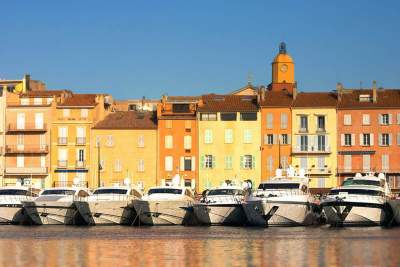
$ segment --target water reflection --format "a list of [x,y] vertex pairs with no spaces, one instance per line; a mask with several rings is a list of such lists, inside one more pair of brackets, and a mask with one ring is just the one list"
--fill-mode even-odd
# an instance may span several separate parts
[[8,226],[0,226],[0,266],[147,266],[282,266],[286,267],[293,266],[400,266],[400,255],[398,251],[400,243],[400,229],[362,228],[333,229],[328,227],[316,228],[279,228],[259,229],[255,228],[195,227],[95,227],[87,228],[56,226],[26,227]]

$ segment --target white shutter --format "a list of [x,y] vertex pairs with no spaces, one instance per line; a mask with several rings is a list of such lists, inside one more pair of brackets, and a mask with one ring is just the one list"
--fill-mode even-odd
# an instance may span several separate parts
[[268,134],[264,134],[264,145],[267,145],[268,143]]
[[184,171],[185,167],[184,169],[184,164],[185,162],[184,157],[180,157],[180,171]]
[[327,135],[323,136],[325,137],[325,146],[327,150],[329,146],[330,148],[329,140],[329,136]]
[[345,135],[343,134],[341,134],[341,146],[344,146],[345,144]]
[[392,135],[390,132],[389,137],[389,146],[392,145]]
[[363,146],[364,145],[363,140],[363,134],[359,134],[359,138],[360,146]]
[[301,136],[297,136],[296,140],[297,139],[296,143],[297,142],[296,146],[298,146],[298,150],[300,150],[301,142]]
[[379,114],[378,117],[378,121],[381,126],[383,123],[383,118],[382,114]]
[[196,170],[196,166],[195,168],[196,164],[196,160],[195,156],[192,156],[191,165],[191,170],[194,171]]
[[291,144],[291,136],[289,133],[287,136],[287,140],[288,142],[287,143],[288,145]]
[[378,145],[381,146],[382,146],[382,142],[383,144],[382,139],[383,139],[382,134],[378,134]]
[[278,141],[278,136],[279,135],[275,134],[273,136],[273,144],[278,144],[279,140]]
[[351,134],[351,145],[354,146],[355,144],[355,134]]
[[389,125],[393,124],[392,123],[392,114],[388,114],[389,118]]
[[370,145],[373,146],[374,144],[374,134],[371,133],[370,136]]
[[400,113],[397,113],[397,124],[400,124]]

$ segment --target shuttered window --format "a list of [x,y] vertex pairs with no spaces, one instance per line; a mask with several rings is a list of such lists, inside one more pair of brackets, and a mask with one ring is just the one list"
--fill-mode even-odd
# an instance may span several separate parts
[[348,125],[347,126],[352,124],[352,119],[351,114],[345,114],[344,117],[344,125]]
[[281,113],[281,126],[280,124],[281,129],[287,129],[288,127],[288,114],[286,113]]
[[363,161],[363,171],[366,172],[370,171],[370,155],[363,155],[362,159]]
[[352,169],[352,155],[344,155],[344,169],[346,172],[350,172]]
[[233,130],[231,129],[225,129],[225,133],[224,140],[225,138],[225,143],[229,144],[233,143]]
[[266,116],[267,122],[266,121],[267,126],[267,129],[272,129],[273,127],[273,114],[271,113],[267,113],[267,118]]
[[211,129],[206,129],[205,132],[204,138],[204,142],[205,144],[209,144],[213,143],[213,133]]
[[389,155],[387,154],[383,154],[382,157],[382,171],[387,172],[388,172],[390,167],[389,164]]

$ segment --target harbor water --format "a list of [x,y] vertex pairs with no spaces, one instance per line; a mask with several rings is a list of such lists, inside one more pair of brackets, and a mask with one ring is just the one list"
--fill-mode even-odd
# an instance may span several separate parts
[[288,267],[293,266],[400,266],[400,228],[362,227],[358,228],[304,227],[249,228],[235,227],[195,227],[173,226],[147,227],[130,227],[114,226],[92,227],[54,226],[29,227],[6,225],[0,225],[0,267],[17,266],[138,266],[280,266]]

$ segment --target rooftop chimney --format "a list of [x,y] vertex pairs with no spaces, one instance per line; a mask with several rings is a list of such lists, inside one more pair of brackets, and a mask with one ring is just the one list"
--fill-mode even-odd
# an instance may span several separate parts
[[372,89],[372,99],[373,103],[377,103],[377,83],[374,79]]
[[293,86],[293,92],[292,93],[294,101],[295,100],[297,96],[297,81],[296,81]]
[[344,89],[342,83],[338,82],[336,88],[339,102],[340,101],[341,101],[343,90]]

